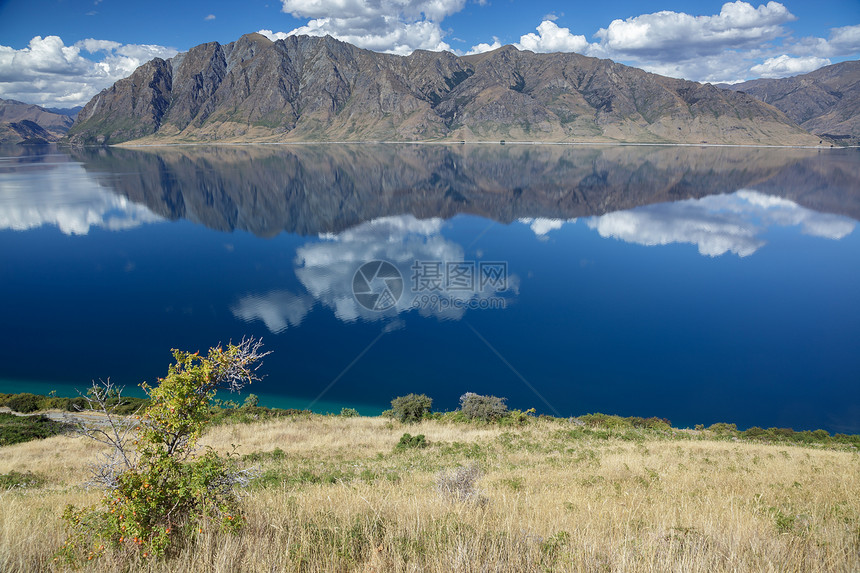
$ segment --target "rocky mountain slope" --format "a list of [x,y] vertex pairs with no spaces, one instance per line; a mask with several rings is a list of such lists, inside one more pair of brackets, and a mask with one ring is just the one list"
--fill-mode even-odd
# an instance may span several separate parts
[[284,231],[304,235],[333,234],[380,217],[409,214],[421,219],[471,214],[506,223],[522,218],[567,219],[599,215],[646,205],[734,192],[746,188],[788,199],[818,211],[846,215],[860,221],[860,193],[857,189],[858,163],[848,151],[820,152],[805,149],[687,148],[640,146],[480,145],[306,145],[274,146],[193,146],[95,149],[71,148],[72,157],[89,172],[110,175],[96,178],[115,192],[167,219],[188,219],[222,231],[244,230],[268,238]]
[[541,54],[522,52],[510,46],[475,56],[459,57],[447,52],[417,51],[407,57],[371,52],[328,37],[292,36],[274,43],[259,34],[249,34],[230,44],[206,43],[168,60],[154,59],[90,100],[68,134],[74,144],[109,144],[144,138],[149,142],[214,141],[390,140],[410,141],[429,140],[629,141],[642,142],[815,144],[819,143],[778,110],[747,95],[687,81],[668,78],[612,62],[569,53]]
[[824,67],[810,73],[782,79],[759,79],[733,85],[732,89],[742,91],[776,107],[811,133],[847,143],[860,144],[860,61],[850,61]]
[[43,143],[56,141],[65,135],[73,123],[74,119],[68,115],[52,112],[41,107],[13,100],[6,100],[0,99],[0,143]]

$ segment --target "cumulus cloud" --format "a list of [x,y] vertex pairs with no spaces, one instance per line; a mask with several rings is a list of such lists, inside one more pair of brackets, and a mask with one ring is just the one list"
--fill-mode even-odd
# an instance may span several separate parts
[[846,217],[815,212],[786,199],[763,194],[752,190],[742,190],[732,194],[708,196],[704,198],[647,206],[588,219],[587,225],[603,236],[648,246],[682,243],[696,245],[700,254],[713,257],[729,253],[744,257],[753,254],[767,243],[761,236],[769,226],[799,226],[804,234],[838,240],[854,231],[855,222]]
[[597,41],[575,50],[588,55],[609,58],[636,66],[657,74],[711,83],[733,83],[757,77],[782,77],[808,72],[830,63],[828,58],[838,56],[856,56],[860,51],[860,25],[832,29],[829,38],[807,38],[795,40],[788,25],[798,19],[781,3],[773,1],[758,6],[740,0],[724,4],[717,15],[693,15],[681,12],[663,11],[615,20],[594,34]]
[[450,50],[450,46],[443,40],[446,34],[440,24],[444,18],[463,9],[467,0],[282,0],[282,10],[297,18],[310,18],[306,24],[285,33],[263,30],[259,32],[274,39],[300,34],[320,36],[329,35],[360,47],[377,51],[406,55],[417,49],[424,49],[438,51]]
[[240,298],[230,309],[234,316],[246,322],[261,320],[272,334],[278,334],[290,327],[298,327],[313,307],[315,303],[313,298],[307,295],[297,295],[285,290],[275,290],[261,295],[250,294]]
[[762,64],[754,65],[750,69],[757,77],[768,78],[778,78],[810,72],[827,65],[831,63],[829,59],[812,56],[796,57],[791,57],[787,55],[780,55],[780,56],[766,59]]
[[[147,223],[159,222],[163,220],[147,209],[109,191],[91,174],[85,171],[80,164],[56,160],[56,163],[40,163],[36,165],[19,164],[14,171],[0,172],[0,229],[21,231],[48,225],[56,226],[66,235],[86,235],[93,226],[116,231],[131,228]],[[38,179],[39,185],[33,186],[34,178]]]
[[[464,261],[462,247],[440,235],[443,223],[439,218],[420,220],[411,215],[380,218],[357,226],[341,233],[322,235],[319,242],[308,243],[296,250],[296,275],[312,297],[335,314],[343,322],[393,320],[399,313],[417,309],[420,315],[454,320],[462,318],[470,301],[479,302],[493,296],[501,296],[489,284],[481,288],[458,290],[444,290],[440,293],[428,293],[417,284],[423,275],[422,267],[414,268],[415,262],[440,263],[444,270],[446,263],[460,263]],[[403,291],[396,304],[382,312],[369,310],[358,304],[353,293],[353,281],[357,270],[365,263],[377,260],[388,261],[398,269],[403,280]],[[450,301],[459,302],[445,307],[424,304],[417,298],[424,294],[437,294]],[[503,294],[516,292],[518,280],[515,276],[507,275],[508,290]]]
[[213,14],[208,14],[208,15],[204,17],[204,21],[212,21],[216,19],[216,16]]
[[470,55],[488,52],[501,48],[502,46],[498,38],[494,37],[492,44],[484,43],[480,43],[471,47],[464,55]]
[[832,28],[828,39],[823,38],[809,37],[804,38],[792,45],[793,52],[799,55],[811,55],[823,57],[855,56],[860,50],[860,25]]
[[[53,107],[72,107],[85,104],[97,93],[120,79],[128,76],[139,66],[155,57],[170,58],[178,52],[174,49],[156,45],[136,45],[96,39],[84,39],[68,47],[59,36],[35,36],[26,48],[16,49],[6,46],[0,46],[0,97],[18,100]],[[95,57],[90,59],[83,56],[82,51]]]
[[555,52],[569,52],[586,53],[590,46],[584,35],[574,35],[569,28],[559,27],[554,21],[544,20],[537,28],[538,34],[532,33],[523,35],[515,45],[518,49],[544,53]]
[[[773,1],[757,6],[742,0],[724,3],[718,14],[693,15],[682,12],[663,11],[615,20],[595,33],[591,42],[585,34],[578,34],[558,24],[559,17],[553,14],[545,16],[534,32],[523,34],[514,45],[517,49],[539,52],[574,52],[596,57],[613,59],[657,74],[703,82],[731,84],[757,77],[782,77],[812,71],[832,62],[829,58],[860,55],[860,25],[831,29],[829,38],[806,38],[799,40],[793,38],[789,25],[798,19],[781,3]],[[502,46],[495,37],[493,43],[480,43],[467,50],[466,54],[482,53]]]
[[575,223],[577,219],[571,219],[567,220],[563,219],[537,218],[520,218],[518,222],[528,225],[538,238],[543,239],[549,232],[560,229],[567,223]]
[[659,55],[689,58],[717,54],[726,49],[755,48],[786,33],[783,25],[796,19],[783,4],[772,1],[757,7],[741,0],[724,4],[719,14],[710,16],[694,16],[684,13],[665,11],[633,17],[623,20],[615,20],[595,34],[606,49],[615,53],[645,56]]

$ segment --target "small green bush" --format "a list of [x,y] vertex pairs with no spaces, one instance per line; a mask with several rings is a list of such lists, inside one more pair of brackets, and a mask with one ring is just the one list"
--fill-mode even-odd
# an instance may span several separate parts
[[38,439],[42,439],[68,431],[71,427],[66,424],[49,419],[43,416],[20,416],[8,413],[0,413],[0,446],[15,444]]
[[31,413],[39,410],[39,396],[29,393],[20,393],[11,396],[5,401],[7,406],[14,411],[21,413]]
[[428,444],[425,435],[421,434],[414,436],[408,433],[404,433],[401,437],[398,444],[394,447],[396,451],[401,451],[409,449],[417,449],[426,448]]
[[424,394],[418,394],[410,393],[410,394],[393,399],[391,403],[393,414],[396,419],[403,423],[411,423],[420,421],[431,411],[432,399]]
[[721,423],[715,423],[708,427],[708,430],[715,433],[719,435],[733,435],[737,433],[737,424]]
[[579,416],[579,420],[583,422],[587,425],[595,428],[618,429],[622,429],[630,427],[630,423],[620,416],[614,415],[608,415],[600,413],[595,413]]
[[353,408],[345,407],[341,409],[339,416],[344,417],[356,417],[360,416],[359,412]]
[[506,416],[508,410],[505,404],[506,399],[492,396],[479,395],[471,392],[467,392],[460,397],[460,410],[467,419],[488,422],[494,422]]
[[821,429],[817,429],[812,432],[813,438],[819,441],[826,441],[830,439],[830,434],[825,430]]

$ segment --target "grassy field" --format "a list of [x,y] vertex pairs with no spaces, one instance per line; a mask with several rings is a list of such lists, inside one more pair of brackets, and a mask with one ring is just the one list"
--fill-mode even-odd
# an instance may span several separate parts
[[[501,571],[860,571],[860,454],[852,444],[825,447],[751,443],[718,437],[707,430],[598,430],[574,421],[532,418],[527,425],[506,427],[427,420],[410,426],[384,418],[299,415],[259,423],[214,425],[204,437],[204,444],[227,453],[235,443],[246,465],[258,467],[259,476],[245,499],[247,526],[237,535],[204,529],[176,554],[164,560],[143,560],[112,550],[86,567],[87,571]],[[95,503],[101,493],[81,487],[100,448],[78,436],[64,435],[0,448],[0,572],[63,570],[54,558],[65,537],[60,515],[65,505]],[[406,432],[425,436],[425,447],[395,447]]]

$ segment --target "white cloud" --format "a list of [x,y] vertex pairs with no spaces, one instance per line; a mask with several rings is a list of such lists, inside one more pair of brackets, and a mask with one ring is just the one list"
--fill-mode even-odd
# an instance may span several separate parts
[[[142,224],[162,221],[162,219],[147,209],[105,189],[94,176],[84,170],[79,163],[61,162],[31,164],[39,173],[31,173],[26,165],[18,165],[14,171],[0,173],[0,229],[25,230],[47,225],[57,226],[66,235],[85,235],[93,227],[100,227],[112,230],[119,230],[136,227]],[[39,185],[33,186],[34,176],[38,179]]]
[[[400,313],[413,310],[416,297],[429,293],[413,289],[414,261],[441,262],[443,270],[445,263],[464,262],[462,246],[440,236],[443,220],[438,218],[423,220],[408,215],[379,218],[340,233],[323,235],[319,242],[309,243],[296,250],[296,275],[312,297],[334,312],[336,317],[344,322],[390,320]],[[396,304],[384,312],[369,310],[358,304],[352,290],[355,273],[363,264],[375,260],[388,261],[398,269],[403,279],[403,292]],[[462,304],[445,307],[419,304],[419,314],[444,319],[460,319],[465,313],[468,301],[480,301],[498,294],[487,285],[482,291],[443,291],[442,298]],[[519,282],[515,276],[508,275],[508,291],[515,293]]]
[[561,229],[566,223],[576,223],[576,218],[567,220],[563,219],[535,218],[521,218],[518,222],[528,225],[538,238],[545,238],[550,231]]
[[750,71],[758,77],[767,78],[778,78],[810,72],[827,65],[831,63],[829,59],[812,56],[796,57],[791,57],[787,55],[781,55],[777,57],[769,58],[762,63],[751,67]]
[[470,55],[488,52],[501,48],[502,46],[498,38],[494,37],[492,44],[480,43],[471,47],[464,55]]
[[832,50],[834,55],[850,55],[860,50],[860,25],[856,25],[836,28],[831,30],[831,36],[828,43]]
[[313,307],[315,303],[312,297],[305,295],[297,295],[285,290],[275,290],[262,295],[248,295],[241,298],[230,309],[234,316],[247,322],[261,320],[273,334],[281,333],[289,327],[298,327]]
[[804,38],[791,46],[793,52],[799,55],[810,55],[822,57],[856,56],[860,50],[860,25],[855,25],[830,29],[830,39],[811,37]]
[[461,11],[465,5],[466,0],[307,0],[282,0],[282,10],[298,18],[326,18],[335,13],[339,19],[348,20],[356,19],[360,20],[383,16],[395,17],[405,21],[414,21],[426,19],[438,22],[447,16]]
[[628,242],[649,246],[683,243],[696,245],[700,254],[715,257],[731,252],[741,257],[752,255],[767,243],[760,237],[768,226],[799,226],[804,234],[837,240],[851,233],[856,223],[847,217],[821,213],[804,208],[789,200],[764,194],[751,190],[742,190],[735,193],[647,206],[625,211],[615,212],[588,220],[588,226],[604,237],[612,237]]
[[213,14],[208,14],[208,15],[204,17],[204,21],[212,21],[216,19],[216,16]]
[[544,20],[537,28],[538,34],[531,33],[521,36],[519,43],[514,44],[518,49],[544,53],[555,52],[569,52],[586,53],[590,46],[584,35],[574,35],[569,28],[561,28],[551,20]]
[[[18,100],[53,107],[71,107],[85,104],[99,91],[110,86],[116,81],[129,75],[139,66],[155,57],[168,58],[178,53],[175,49],[154,45],[124,45],[117,42],[89,38],[67,47],[61,38],[56,36],[35,36],[26,48],[18,49],[0,45],[0,97]],[[94,61],[80,55],[82,51],[99,57]]]
[[564,51],[617,60],[662,75],[712,83],[733,83],[757,77],[779,77],[812,71],[830,63],[829,57],[847,57],[860,55],[860,24],[831,29],[829,39],[817,38],[793,39],[788,24],[798,19],[781,3],[772,1],[758,6],[739,0],[723,4],[719,13],[710,15],[693,15],[681,12],[663,11],[615,20],[594,34],[596,41],[589,43],[584,35],[576,35],[547,18],[538,26],[538,32],[523,35],[516,47],[541,52]]
[[615,20],[606,28],[602,28],[595,34],[607,50],[620,54],[647,56],[658,55],[662,57],[670,56],[687,58],[716,54],[728,49],[753,48],[786,34],[783,25],[796,19],[783,4],[772,1],[754,8],[750,3],[739,1],[723,4],[720,14],[709,16],[694,16],[684,13],[665,11],[637,16],[623,20]]
[[329,35],[360,47],[377,51],[406,55],[418,48],[437,51],[450,50],[450,46],[443,40],[446,34],[440,24],[444,18],[463,9],[467,0],[282,0],[282,10],[297,18],[309,18],[308,23],[286,33],[263,30],[259,33],[269,32],[269,38],[278,39],[291,35],[304,34],[318,36]]
[[390,18],[378,18],[373,22],[348,21],[338,18],[322,18],[309,21],[307,25],[296,28],[286,33],[260,29],[259,33],[273,40],[281,39],[294,35],[331,36],[359,47],[379,52],[407,55],[418,49],[437,51],[450,51],[450,46],[442,40],[445,34],[437,23],[424,20],[410,23],[398,21]]

